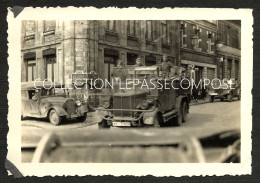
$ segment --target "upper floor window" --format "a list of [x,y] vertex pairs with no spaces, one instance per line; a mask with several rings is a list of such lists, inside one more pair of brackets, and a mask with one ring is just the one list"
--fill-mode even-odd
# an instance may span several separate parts
[[145,36],[147,40],[153,40],[153,22],[151,20],[147,20],[146,23],[146,36]]
[[215,33],[210,31],[207,31],[208,38],[207,42],[208,46],[207,52],[210,53],[214,53],[215,44],[214,41],[215,43],[215,39],[214,36],[215,38]]
[[187,41],[186,43],[187,39],[187,35],[186,32],[187,24],[186,23],[182,21],[181,24],[181,46],[183,47],[187,47]]
[[165,23],[161,23],[161,30],[162,34],[161,36],[162,40],[161,38],[162,41],[162,44],[168,44],[168,35],[167,24]]
[[36,29],[36,21],[32,20],[27,20],[29,21],[25,21],[25,36],[35,35]]
[[56,21],[54,20],[45,20],[44,23],[44,32],[55,31],[56,25]]
[[136,36],[136,21],[134,20],[128,20],[127,23],[127,34],[129,35]]
[[107,23],[107,30],[115,31],[115,20],[108,20]]

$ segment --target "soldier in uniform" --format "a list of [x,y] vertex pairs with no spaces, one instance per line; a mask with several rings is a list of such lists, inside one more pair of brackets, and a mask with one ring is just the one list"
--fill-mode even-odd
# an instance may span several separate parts
[[172,66],[172,65],[168,60],[167,55],[163,55],[163,59],[162,66],[161,71],[162,69],[162,77],[165,78],[169,78],[169,74],[171,70]]
[[136,64],[133,66],[138,67],[139,66],[143,66],[141,62],[141,59],[138,57],[136,60]]

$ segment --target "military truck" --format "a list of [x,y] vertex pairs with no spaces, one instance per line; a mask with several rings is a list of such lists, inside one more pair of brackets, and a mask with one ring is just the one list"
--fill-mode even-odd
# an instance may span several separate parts
[[[151,126],[156,127],[167,125],[180,125],[187,120],[187,115],[189,112],[190,89],[182,89],[180,86],[180,80],[172,78],[161,78],[161,72],[160,65],[156,65],[152,66],[147,66],[133,67],[127,66],[119,68],[115,67],[113,73],[114,88],[112,89],[100,98],[100,107],[97,108],[99,114],[102,120],[99,124],[99,128],[108,128],[116,126],[123,127]],[[139,79],[140,83],[135,83],[134,87],[130,89],[122,89],[125,81],[128,82],[135,81],[135,79]],[[151,78],[153,82],[147,82],[147,87],[142,87],[141,82],[142,84],[144,80],[151,81]],[[116,87],[117,82],[120,80],[122,83],[117,84],[123,86]],[[161,87],[161,85],[169,85],[166,87]]]

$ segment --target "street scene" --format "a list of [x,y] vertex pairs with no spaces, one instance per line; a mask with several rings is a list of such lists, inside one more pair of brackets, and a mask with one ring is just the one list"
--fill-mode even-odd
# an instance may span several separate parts
[[[240,110],[241,88],[241,22],[236,20],[103,20],[22,20],[21,55],[21,93],[22,161],[27,162],[109,162],[115,163],[134,162],[189,162],[204,163],[208,162],[227,163],[240,163]],[[157,156],[164,153],[167,156]]]
[[[221,128],[226,130],[231,129],[240,128],[240,101],[236,100],[232,103],[228,102],[223,102],[217,101],[214,103],[209,103],[209,102],[201,104],[193,103],[195,104],[190,107],[190,111],[187,122],[183,123],[183,125],[178,127],[173,127],[173,129],[178,131],[184,128],[188,128],[192,129],[194,127],[200,127],[205,129],[205,130],[209,129],[213,126],[216,128]],[[82,122],[78,122],[75,120],[68,121],[61,126],[55,126],[49,123],[47,119],[40,120],[33,118],[29,118],[22,121],[22,129],[31,129],[31,130],[35,129],[44,131],[49,130],[71,129],[88,128],[93,129],[97,129],[98,127],[97,123],[100,121],[95,118],[96,114],[93,111],[89,116],[86,121]],[[112,130],[119,127],[111,128]],[[218,111],[217,113],[214,111]]]

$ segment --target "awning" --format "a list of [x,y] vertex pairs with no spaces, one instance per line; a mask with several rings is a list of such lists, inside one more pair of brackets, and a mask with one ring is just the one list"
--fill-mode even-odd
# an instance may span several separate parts
[[37,58],[36,57],[36,52],[26,52],[28,53],[24,53],[24,60],[31,59]]
[[50,49],[46,49],[42,51],[43,56],[49,55],[56,54],[56,49],[54,48],[48,48]]

